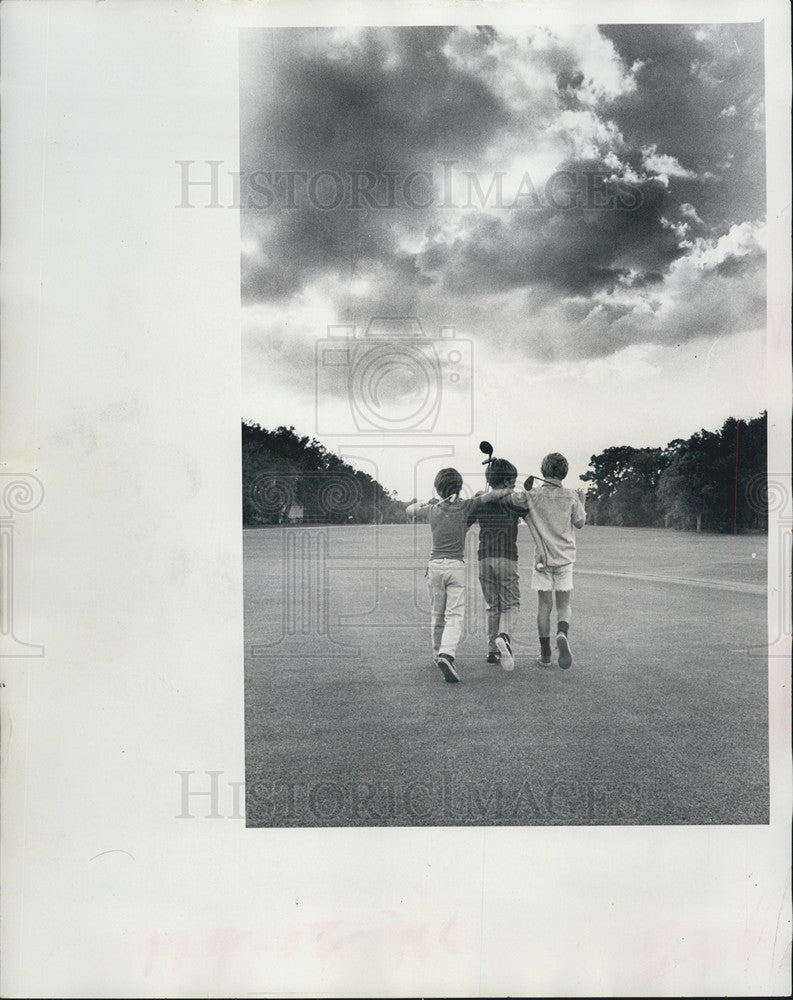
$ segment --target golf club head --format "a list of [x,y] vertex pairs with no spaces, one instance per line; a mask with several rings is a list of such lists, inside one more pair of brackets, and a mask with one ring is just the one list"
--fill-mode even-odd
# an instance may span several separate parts
[[531,475],[524,481],[524,488],[528,490],[532,489],[534,482],[538,481],[554,487],[561,488],[559,483],[555,483],[543,478],[543,477]]

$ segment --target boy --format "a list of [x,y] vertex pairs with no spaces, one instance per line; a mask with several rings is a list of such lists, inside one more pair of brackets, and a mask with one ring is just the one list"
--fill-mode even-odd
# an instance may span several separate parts
[[552,485],[544,484],[538,489],[512,495],[510,502],[528,509],[525,519],[535,538],[543,544],[537,546],[531,586],[538,594],[538,608],[537,619],[540,647],[539,665],[551,667],[551,616],[555,594],[557,617],[557,630],[556,641],[560,669],[567,669],[573,664],[569,638],[569,628],[571,613],[571,592],[573,588],[573,566],[576,556],[575,529],[583,528],[586,517],[583,489],[571,490],[560,485],[568,473],[568,462],[560,453],[550,453],[544,458],[541,466],[542,476]]
[[447,682],[454,683],[460,679],[455,666],[456,649],[462,635],[465,589],[464,547],[466,534],[478,510],[484,505],[511,493],[508,489],[496,490],[465,500],[459,498],[463,483],[461,474],[454,467],[439,470],[433,485],[440,499],[423,504],[415,503],[409,505],[405,511],[410,519],[425,518],[429,521],[432,533],[432,550],[427,572],[431,604],[432,641],[434,660]]
[[[513,632],[520,606],[517,539],[519,519],[523,511],[514,509],[508,501],[481,507],[474,517],[479,524],[478,575],[486,605],[488,629],[487,663],[500,663],[504,670],[511,671],[514,667],[510,638]],[[517,468],[505,459],[494,459],[489,463],[485,475],[490,489],[514,489],[517,476]]]

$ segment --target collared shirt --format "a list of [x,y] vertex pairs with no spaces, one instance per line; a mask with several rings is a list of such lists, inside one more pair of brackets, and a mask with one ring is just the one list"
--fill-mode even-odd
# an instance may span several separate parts
[[531,518],[534,528],[545,546],[544,560],[549,567],[558,567],[575,562],[576,550],[574,529],[583,527],[586,516],[585,508],[577,492],[558,485],[543,484],[540,488],[529,491],[515,491],[504,501],[504,505],[523,512],[527,521]]

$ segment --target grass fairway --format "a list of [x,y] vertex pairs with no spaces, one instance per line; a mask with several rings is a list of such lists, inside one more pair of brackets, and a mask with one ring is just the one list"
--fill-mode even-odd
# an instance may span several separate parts
[[522,603],[513,674],[485,662],[484,606],[476,577],[476,528],[469,535],[466,633],[457,654],[462,683],[446,684],[430,657],[428,600],[424,572],[430,542],[427,525],[249,529],[244,534],[246,680],[245,685],[247,825],[252,826],[341,826],[650,824],[753,824],[769,822],[766,628],[766,537],[700,535],[651,529],[586,528],[579,533],[571,635],[574,663],[570,671],[537,667],[536,596],[530,589],[530,543],[524,527],[520,535]]

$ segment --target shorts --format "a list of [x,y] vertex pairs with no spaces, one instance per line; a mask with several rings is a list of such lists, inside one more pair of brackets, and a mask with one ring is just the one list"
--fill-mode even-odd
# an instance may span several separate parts
[[573,564],[569,563],[558,567],[546,567],[541,571],[533,566],[531,585],[532,590],[541,591],[573,591]]

